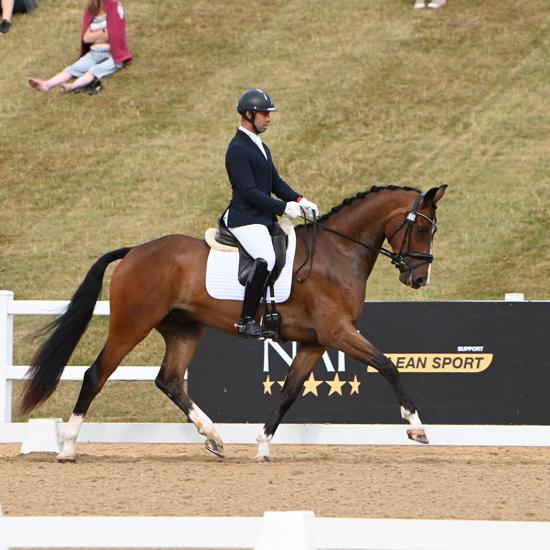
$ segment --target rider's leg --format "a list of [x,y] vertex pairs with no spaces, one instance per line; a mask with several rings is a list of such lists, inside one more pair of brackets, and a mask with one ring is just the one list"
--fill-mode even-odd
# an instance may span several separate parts
[[261,258],[266,260],[268,272],[273,270],[275,263],[275,253],[273,247],[271,236],[267,227],[261,224],[253,224],[237,227],[227,227],[237,239],[249,255],[254,259]]
[[264,294],[269,275],[275,264],[275,255],[270,234],[266,226],[259,224],[254,224],[245,226],[229,228],[247,252],[256,260],[245,286],[245,293],[241,318],[236,326],[238,334],[245,337],[257,338],[262,337],[266,338],[274,336],[273,332],[262,328],[255,320],[256,313],[261,299]]
[[236,326],[238,334],[245,337],[259,338],[260,337],[272,337],[273,333],[261,327],[255,320],[257,310],[262,297],[264,295],[267,282],[270,273],[267,268],[267,262],[261,258],[256,258],[254,265],[246,283],[241,317]]

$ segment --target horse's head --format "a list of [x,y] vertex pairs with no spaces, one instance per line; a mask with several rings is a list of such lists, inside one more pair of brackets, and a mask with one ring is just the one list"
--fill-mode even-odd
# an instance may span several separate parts
[[386,226],[386,237],[394,252],[392,263],[400,270],[400,282],[416,289],[429,284],[431,265],[433,259],[432,250],[433,238],[437,228],[436,211],[438,202],[444,194],[448,185],[442,185],[438,187],[434,187],[424,194],[419,194],[412,208],[408,207],[404,215],[400,207],[400,213],[392,217]]

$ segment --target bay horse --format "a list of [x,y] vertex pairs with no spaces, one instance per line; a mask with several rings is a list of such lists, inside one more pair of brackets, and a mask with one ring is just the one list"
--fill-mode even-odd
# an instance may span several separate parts
[[[277,307],[282,317],[280,334],[283,339],[300,343],[299,349],[289,369],[279,398],[257,438],[257,461],[271,461],[270,442],[283,417],[299,395],[305,381],[328,347],[335,348],[374,368],[390,383],[400,407],[402,418],[409,422],[408,437],[416,442],[428,443],[416,406],[406,391],[396,366],[354,327],[363,309],[367,280],[380,253],[388,256],[399,269],[401,283],[416,289],[428,284],[431,270],[433,237],[436,230],[436,207],[448,186],[433,187],[424,194],[414,187],[389,186],[372,188],[347,199],[317,220],[296,226],[297,246],[293,269],[294,281],[289,299]],[[241,302],[215,300],[206,292],[205,277],[209,248],[204,240],[182,235],[168,235],[143,244],[107,252],[93,264],[62,315],[45,327],[43,334],[50,334],[35,353],[24,385],[20,406],[22,413],[28,413],[52,394],[72,353],[86,329],[101,291],[105,270],[112,261],[121,260],[112,276],[110,288],[110,316],[107,340],[94,363],[86,370],[79,395],[63,435],[63,448],[57,457],[60,462],[76,461],[75,442],[87,411],[107,380],[128,353],[155,328],[164,338],[166,351],[155,383],[183,412],[205,438],[206,449],[223,457],[223,442],[211,420],[187,394],[184,388],[185,373],[207,326],[236,336],[235,321],[239,318]],[[297,272],[306,264],[307,277],[299,278]],[[391,251],[381,247],[387,238]],[[314,235],[315,255],[310,239]]]

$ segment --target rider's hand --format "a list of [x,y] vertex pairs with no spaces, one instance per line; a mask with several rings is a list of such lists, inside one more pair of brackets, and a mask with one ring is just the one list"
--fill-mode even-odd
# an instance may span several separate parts
[[314,202],[310,201],[304,197],[301,197],[298,202],[299,202],[299,205],[307,211],[314,212],[317,217],[319,214],[319,210],[317,206]]
[[299,202],[291,201],[286,203],[285,213],[288,216],[292,218],[297,218],[302,216],[302,209],[298,203]]

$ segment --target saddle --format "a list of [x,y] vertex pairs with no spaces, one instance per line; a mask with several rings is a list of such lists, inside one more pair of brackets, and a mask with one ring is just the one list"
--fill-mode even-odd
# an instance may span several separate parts
[[[211,249],[207,266],[206,281],[207,292],[216,299],[242,300],[243,295],[249,271],[253,268],[254,261],[238,242],[226,226],[221,218],[218,229],[210,228],[206,230],[204,239]],[[262,316],[262,326],[274,332],[273,341],[283,341],[280,336],[280,328],[281,318],[276,307],[276,302],[283,302],[287,300],[291,290],[292,274],[292,265],[296,244],[293,224],[288,220],[283,220],[269,228],[276,256],[276,264],[269,278],[264,299],[264,308]],[[230,279],[223,279],[230,275]],[[229,251],[233,254],[224,254]]]
[[[227,227],[222,216],[219,219],[219,225],[217,230],[213,228],[208,229],[205,234],[205,239],[211,248],[222,251],[229,252],[239,252],[239,258],[238,279],[241,285],[245,286],[249,274],[254,263],[254,259],[246,251]],[[268,286],[272,286],[279,276],[285,265],[288,242],[287,232],[293,224],[288,220],[283,220],[268,227],[272,241],[276,259],[275,265],[268,280]]]

